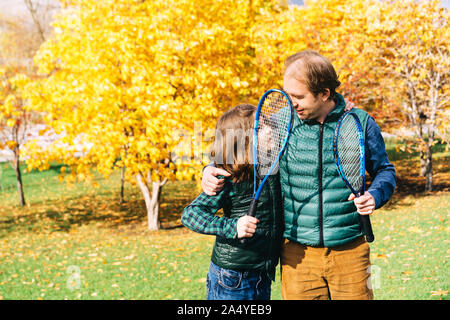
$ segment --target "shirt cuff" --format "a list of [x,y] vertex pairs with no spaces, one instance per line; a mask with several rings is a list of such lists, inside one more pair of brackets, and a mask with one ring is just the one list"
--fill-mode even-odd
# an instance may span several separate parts
[[368,188],[370,189],[366,191],[372,195],[373,199],[374,197],[375,205],[375,210],[381,207],[383,203],[382,199],[382,195],[380,191],[376,189],[372,189]]
[[223,237],[231,239],[237,238],[237,223],[238,219],[236,218],[232,218],[234,219],[226,219],[226,222],[223,229]]

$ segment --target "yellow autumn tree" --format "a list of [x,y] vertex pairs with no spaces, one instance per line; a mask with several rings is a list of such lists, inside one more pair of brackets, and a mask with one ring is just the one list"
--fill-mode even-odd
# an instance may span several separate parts
[[[264,22],[258,25],[259,30],[258,37],[260,44],[265,43],[268,54],[264,60],[270,70],[279,70],[282,65],[280,57],[308,48],[316,50],[329,58],[335,67],[342,85],[339,89],[342,94],[362,106],[376,118],[382,126],[387,127],[411,125],[417,138],[414,145],[420,154],[422,175],[426,176],[426,190],[432,190],[432,147],[439,139],[448,143],[448,126],[449,86],[448,79],[450,70],[448,9],[442,8],[440,0],[424,1],[332,0],[308,0],[303,7],[291,7],[280,11],[275,15],[270,13],[261,16]],[[272,79],[279,79],[278,74],[271,72]]]
[[[279,1],[265,6],[257,17],[252,29],[256,50],[256,57],[264,75],[261,80],[265,88],[282,87],[283,71],[283,65],[286,58],[290,55],[302,50],[309,49],[316,50],[331,60],[344,82],[348,79],[347,70],[351,69],[348,62],[354,60],[354,51],[345,50],[355,28],[351,23],[346,23],[347,13],[351,16],[351,12],[347,12],[353,3],[364,3],[364,1],[348,0],[339,1],[335,0],[310,0],[305,2],[304,6],[287,5],[288,1]],[[355,95],[345,88],[345,95],[357,99]]]
[[26,107],[26,102],[23,97],[24,97],[23,91],[30,79],[25,74],[16,72],[11,68],[0,67],[0,149],[6,148],[12,152],[12,159],[11,163],[16,175],[17,186],[19,201],[19,205],[23,206],[26,204],[23,186],[22,175],[20,167],[21,155],[21,146],[25,143],[30,123],[30,113]]
[[12,16],[5,17],[0,14],[0,150],[7,150],[11,155],[11,165],[14,170],[16,175],[19,205],[25,206],[25,199],[20,162],[23,160],[22,149],[30,133],[30,129],[35,121],[40,117],[29,110],[26,97],[26,87],[30,80],[35,78],[31,64],[31,60],[42,40],[41,36],[37,36],[35,24],[23,21],[20,17]]
[[304,25],[306,21],[302,17],[305,7],[292,6],[288,6],[286,1],[279,1],[263,7],[260,11],[261,14],[256,17],[256,21],[251,30],[256,52],[256,57],[260,70],[260,87],[266,90],[275,87],[282,88],[283,83],[283,68],[284,60],[290,55],[301,50],[307,49],[308,45],[304,38]]
[[45,78],[29,86],[28,96],[34,109],[43,113],[49,128],[63,137],[47,150],[38,149],[37,143],[30,143],[28,150],[30,168],[45,166],[51,159],[62,161],[71,167],[70,179],[90,177],[92,166],[106,176],[117,169],[126,167],[126,179],[137,182],[145,199],[148,215],[148,229],[159,229],[159,198],[162,186],[169,180],[190,178],[198,171],[204,147],[200,146],[200,157],[194,159],[194,147],[178,148],[186,136],[192,141],[196,121],[201,124],[201,132],[213,127],[219,114],[237,103],[260,95],[258,66],[255,58],[255,50],[249,30],[259,10],[267,1],[193,0],[167,1],[106,0],[73,0],[62,2],[63,8],[53,25],[53,34],[42,46],[35,58],[39,71]]
[[377,3],[375,14],[376,19],[367,30],[366,45],[361,52],[361,59],[371,59],[372,73],[380,75],[380,86],[384,98],[389,106],[402,112],[403,125],[410,126],[414,133],[414,147],[420,154],[421,175],[426,177],[425,191],[431,191],[433,183],[432,154],[432,147],[439,140],[448,143],[449,133],[448,121],[450,101],[450,86],[449,82],[450,70],[450,40],[449,11],[441,6],[441,0],[420,1],[406,0],[405,1],[383,2]]
[[258,44],[257,56],[268,71],[268,87],[272,84],[281,86],[283,63],[287,56],[301,50],[310,49],[317,51],[329,58],[336,70],[342,84],[339,90],[345,97],[355,102],[369,111],[378,119],[383,119],[383,115],[391,115],[392,110],[385,107],[379,86],[381,74],[372,73],[371,57],[362,57],[361,53],[367,45],[367,31],[374,22],[377,16],[372,13],[377,11],[379,0],[307,0],[304,6],[280,6],[275,10],[265,10],[255,28],[255,37]]
[[361,51],[366,43],[367,27],[371,24],[373,7],[377,5],[378,0],[326,0],[322,1],[314,0],[308,0],[303,14],[305,21],[304,35],[307,46],[317,50],[330,59],[334,66],[341,82],[339,90],[344,96],[362,106],[377,118],[380,112],[376,107],[379,102],[377,95],[373,93],[372,87],[376,81],[373,74],[369,77],[367,70],[371,68],[370,61],[361,58]]

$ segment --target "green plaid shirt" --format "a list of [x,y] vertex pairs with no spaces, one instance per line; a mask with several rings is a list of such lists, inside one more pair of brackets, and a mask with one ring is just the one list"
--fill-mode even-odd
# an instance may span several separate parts
[[227,181],[222,191],[214,196],[208,196],[203,192],[189,205],[185,208],[181,218],[182,224],[193,231],[204,234],[214,235],[226,238],[237,238],[237,218],[234,219],[225,217],[216,216],[217,211],[223,208],[231,205],[230,200],[233,194],[232,189],[232,185]]

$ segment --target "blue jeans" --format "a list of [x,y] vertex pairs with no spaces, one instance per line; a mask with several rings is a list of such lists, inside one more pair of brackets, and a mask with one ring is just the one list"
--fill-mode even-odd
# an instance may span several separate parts
[[207,294],[206,300],[270,300],[271,290],[271,280],[264,272],[252,271],[247,271],[243,272],[226,269],[220,267],[211,262],[206,282]]

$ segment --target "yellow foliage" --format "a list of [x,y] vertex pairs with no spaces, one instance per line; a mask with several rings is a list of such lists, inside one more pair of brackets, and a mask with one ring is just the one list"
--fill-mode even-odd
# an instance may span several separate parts
[[2,146],[7,146],[10,150],[14,150],[15,157],[20,157],[20,149],[23,139],[18,133],[25,130],[24,125],[29,119],[30,115],[26,110],[26,92],[25,88],[30,80],[26,75],[18,72],[15,68],[9,67],[3,67],[0,71],[0,137]]
[[17,142],[15,141],[7,141],[6,144],[10,150],[14,150],[12,149],[16,148],[17,144]]
[[[417,87],[424,93],[429,70],[439,62],[439,53],[426,54],[436,44],[448,55],[449,23],[437,28],[432,24],[448,18],[448,11],[439,9],[439,1],[309,0],[306,6],[287,6],[276,0],[181,0],[177,1],[93,0],[72,0],[63,3],[65,8],[56,17],[53,34],[40,48],[33,60],[43,77],[30,83],[20,75],[10,81],[10,87],[26,88],[23,94],[34,110],[42,114],[44,121],[58,134],[64,134],[63,138],[46,151],[31,143],[27,149],[30,164],[38,166],[55,159],[63,160],[73,171],[84,173],[94,164],[104,176],[125,165],[127,179],[134,180],[138,173],[156,180],[193,178],[208,160],[208,141],[196,144],[194,121],[201,121],[204,140],[207,131],[214,128],[217,118],[226,110],[241,102],[256,103],[263,92],[269,88],[282,86],[283,64],[287,56],[303,49],[314,49],[328,57],[336,68],[342,83],[339,92],[359,104],[378,118],[387,119],[394,114],[400,117],[399,104],[404,100],[407,86],[404,81],[392,75],[405,70],[398,57],[404,55],[421,66],[412,75],[411,80],[422,83]],[[1,122],[12,125],[17,119],[19,100],[6,97],[0,90]],[[440,127],[445,126],[447,117],[441,117]],[[449,92],[447,83],[440,92]],[[83,157],[74,157],[83,150]]]
[[9,127],[13,127],[17,124],[16,123],[15,119],[10,118],[10,120],[9,118],[6,122],[6,125]]
[[[139,173],[157,180],[192,177],[202,164],[199,159],[194,159],[192,152],[187,152],[191,169],[177,165],[171,154],[183,137],[175,133],[181,131],[193,134],[194,121],[202,121],[204,129],[213,128],[216,119],[224,111],[249,98],[256,100],[261,92],[258,75],[262,69],[255,58],[254,40],[249,29],[254,21],[258,9],[271,1],[225,0],[182,0],[173,2],[157,1],[140,2],[129,0],[112,1],[72,0],[55,20],[53,37],[42,45],[34,60],[40,72],[49,76],[29,86],[29,98],[36,110],[44,113],[46,122],[58,132],[64,132],[66,142],[73,147],[77,137],[83,135],[85,142],[93,144],[81,166],[90,166],[95,163],[99,171],[105,174],[110,174],[116,160],[115,166],[127,166],[127,178],[132,179]],[[74,153],[52,148],[53,158],[59,158],[69,165],[84,170],[80,165],[80,159],[72,157]]]

